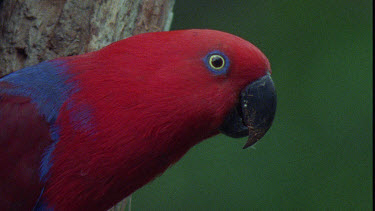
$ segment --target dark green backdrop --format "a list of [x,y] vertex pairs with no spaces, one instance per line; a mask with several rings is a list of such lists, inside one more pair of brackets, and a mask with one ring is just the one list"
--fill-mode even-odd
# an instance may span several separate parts
[[237,140],[220,135],[205,141],[195,147],[180,161],[160,177],[134,194],[132,204],[132,210],[210,210],[291,209],[303,208],[310,209],[335,208],[372,210],[372,52],[372,1],[339,0],[283,1],[259,1],[231,0],[223,1],[195,0],[176,0],[175,13],[172,29],[201,28],[217,29],[238,35],[258,46],[268,57],[272,65],[273,77],[278,93],[278,106],[275,121],[267,135],[252,149],[242,150],[245,139]]

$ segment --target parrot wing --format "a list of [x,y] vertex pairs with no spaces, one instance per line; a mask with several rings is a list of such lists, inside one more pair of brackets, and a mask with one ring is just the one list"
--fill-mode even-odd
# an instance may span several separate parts
[[69,86],[64,83],[66,78],[63,74],[65,68],[62,61],[47,61],[36,65],[22,69],[0,78],[0,207],[6,210],[33,210],[43,205],[41,197],[45,185],[47,181],[47,176],[49,169],[52,165],[49,161],[57,139],[54,125],[62,105],[68,97],[67,93],[70,93]]
[[[0,186],[0,206],[6,210],[31,210],[35,205],[42,190],[43,186],[40,180],[40,165],[44,151],[52,142],[49,132],[49,125],[39,113],[36,107],[28,97],[0,94]],[[4,89],[5,82],[0,82],[0,89]]]

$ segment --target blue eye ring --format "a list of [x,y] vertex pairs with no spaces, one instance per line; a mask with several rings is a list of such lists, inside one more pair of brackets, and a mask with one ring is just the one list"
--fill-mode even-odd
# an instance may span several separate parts
[[223,53],[219,51],[213,51],[207,54],[207,55],[204,59],[206,66],[210,71],[212,73],[215,75],[222,75],[227,74],[230,64],[228,57]]

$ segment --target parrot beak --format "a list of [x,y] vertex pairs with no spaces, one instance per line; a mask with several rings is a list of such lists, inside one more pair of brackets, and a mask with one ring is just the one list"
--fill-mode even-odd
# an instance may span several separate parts
[[246,88],[241,91],[240,100],[237,106],[231,110],[224,120],[223,124],[219,128],[220,132],[230,137],[237,138],[249,136],[248,140],[242,149],[248,148],[262,138],[271,126],[275,115],[276,107],[276,93],[274,84],[269,74],[267,74],[247,86]]

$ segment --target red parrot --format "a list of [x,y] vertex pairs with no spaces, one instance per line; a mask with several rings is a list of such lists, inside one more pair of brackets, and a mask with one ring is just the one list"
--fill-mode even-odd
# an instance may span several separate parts
[[212,30],[181,30],[167,32],[145,33],[116,42],[100,50],[80,55],[55,59],[16,71],[0,79],[0,207],[4,210],[106,210],[158,176],[179,159],[194,145],[221,132],[232,137],[250,136],[245,148],[260,139],[270,127],[275,114],[276,102],[275,88],[270,76],[271,72],[269,61],[261,51],[249,42],[231,34]]

